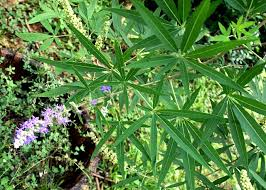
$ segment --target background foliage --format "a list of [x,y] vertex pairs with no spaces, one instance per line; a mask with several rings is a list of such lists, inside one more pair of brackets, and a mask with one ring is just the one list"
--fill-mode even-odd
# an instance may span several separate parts
[[[163,189],[180,187],[182,189],[230,189],[234,188],[251,189],[266,189],[265,158],[266,146],[265,125],[266,103],[265,62],[262,44],[265,31],[265,15],[266,5],[264,1],[241,0],[191,1],[155,0],[154,2],[134,0],[122,3],[114,0],[110,3],[100,4],[95,1],[74,1],[67,7],[67,1],[51,1],[46,4],[41,3],[41,11],[29,20],[29,24],[40,23],[47,32],[37,32],[33,33],[21,32],[15,34],[24,40],[40,44],[39,50],[41,55],[33,56],[35,60],[54,66],[57,74],[63,71],[75,76],[73,81],[47,91],[34,93],[38,97],[54,97],[67,93],[71,95],[64,104],[71,109],[77,105],[85,106],[95,116],[90,121],[90,130],[82,131],[96,143],[96,147],[90,159],[92,160],[100,153],[111,162],[115,181],[120,180],[111,188],[116,189],[122,188]],[[51,56],[50,47],[58,47],[57,56]],[[110,86],[112,90],[101,91],[102,86]],[[14,87],[10,83],[6,88],[7,92]],[[226,9],[226,15],[222,16],[220,11]],[[91,105],[91,101],[97,99],[96,104]],[[2,79],[7,81],[8,75]]]

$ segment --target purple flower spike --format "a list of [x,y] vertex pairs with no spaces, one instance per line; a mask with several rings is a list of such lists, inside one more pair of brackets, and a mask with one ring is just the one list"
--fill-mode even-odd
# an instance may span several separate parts
[[103,85],[104,86],[101,86],[100,90],[104,93],[112,92],[111,91],[111,86],[107,86]]
[[98,102],[98,100],[97,99],[93,99],[92,101],[91,99],[91,105],[96,106]]
[[56,107],[52,108],[46,108],[41,114],[43,117],[43,119],[39,119],[38,117],[34,117],[34,116],[20,125],[20,127],[16,130],[14,140],[14,148],[18,148],[25,145],[29,144],[36,139],[37,139],[39,134],[45,134],[49,132],[49,128],[53,125],[67,125],[70,121],[68,117],[67,118],[67,114],[63,105],[57,105]]

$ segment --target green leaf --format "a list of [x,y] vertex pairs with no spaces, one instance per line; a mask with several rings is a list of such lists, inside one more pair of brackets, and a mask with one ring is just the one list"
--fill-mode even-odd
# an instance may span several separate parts
[[229,126],[232,136],[234,143],[240,156],[241,161],[242,161],[244,166],[247,167],[248,165],[248,158],[247,151],[245,143],[245,141],[244,137],[243,132],[235,115],[233,112],[233,110],[231,104],[229,104],[228,107],[228,114]]
[[185,22],[187,18],[188,17],[191,10],[191,0],[178,0],[178,18],[183,22]]
[[131,83],[127,83],[128,85],[137,90],[141,92],[147,93],[148,94],[152,94],[156,95],[157,94],[158,96],[159,93],[154,90],[150,88],[138,85],[133,84]]
[[91,0],[87,10],[87,17],[89,21],[92,17],[97,5],[97,1],[99,0]]
[[265,13],[266,11],[266,2],[263,0],[259,1],[261,2],[255,1],[255,3],[252,10],[250,11],[254,14],[255,13]]
[[144,21],[153,31],[155,35],[159,38],[161,42],[168,46],[171,50],[176,51],[178,50],[177,46],[174,40],[171,36],[170,34],[165,28],[158,18],[153,15],[143,4],[136,0],[132,0],[133,3],[141,15]]
[[[119,170],[123,177],[125,177],[125,170],[124,172],[125,164],[125,157],[124,146],[124,142],[121,143],[120,142],[116,148],[118,162]],[[123,131],[120,125],[118,125],[117,128],[117,136],[118,136],[122,135],[122,131]]]
[[151,162],[153,170],[154,175],[156,175],[156,167],[157,153],[158,149],[157,151],[157,125],[156,120],[157,122],[157,118],[154,114],[152,117],[152,119],[150,133],[150,152]]
[[[108,9],[103,9],[109,11],[113,13],[115,13],[123,17],[133,20],[138,23],[145,24],[144,21],[143,17],[136,11],[132,10],[121,9],[117,8],[106,8]],[[156,19],[159,19],[164,26],[168,28],[173,28],[173,25],[167,21],[163,19],[159,18]]]
[[208,13],[207,18],[211,16],[215,11],[218,6],[222,3],[223,3],[223,0],[214,0],[216,1],[212,1],[210,5]]
[[190,65],[190,66],[204,75],[205,75],[218,82],[220,82],[219,83],[232,88],[239,91],[244,92],[246,91],[238,84],[230,78],[220,72],[219,72],[208,66],[197,62],[192,60],[188,60],[187,59],[186,64]]
[[[202,125],[203,135],[205,136],[202,138],[208,140],[209,138],[212,134],[217,128],[217,126],[220,122],[220,121],[214,118],[212,118],[208,120]],[[224,114],[226,110],[227,104],[227,97],[224,97],[214,108],[212,114],[215,115],[222,117],[223,117]]]
[[206,177],[200,173],[199,172],[195,172],[196,177],[201,181],[203,181],[201,182],[209,188],[209,189],[214,190],[224,190],[221,188],[217,187]]
[[162,168],[159,174],[158,181],[158,187],[162,183],[166,176],[174,159],[176,158],[177,148],[178,146],[175,140],[172,139],[174,138],[171,138],[168,144],[167,149],[164,155],[164,158],[162,162]]
[[[190,155],[185,152],[186,151],[182,151],[181,156],[183,161],[183,165],[185,172],[186,177],[187,189],[195,190],[195,160],[189,156]],[[186,127],[182,125],[183,135],[184,133],[185,138],[187,138],[191,143],[191,139],[189,134],[187,130],[187,128],[184,128]]]
[[191,52],[185,55],[188,57],[193,58],[209,58],[214,56],[218,54],[226,52],[240,45],[245,44],[254,40],[231,40],[233,41],[223,42],[219,42],[215,44],[207,46],[204,47]]
[[103,145],[111,138],[111,136],[115,130],[116,128],[116,126],[112,126],[105,135],[104,135],[96,146],[94,150],[90,159],[91,160],[93,160],[98,154]]
[[190,92],[189,94],[189,77],[186,65],[183,61],[184,60],[180,60],[180,70],[182,74],[181,75],[182,82],[185,90],[186,95],[189,96]]
[[179,18],[178,20],[178,15],[176,6],[174,1],[172,0],[155,0],[158,6],[171,18],[176,21],[180,23]]
[[82,100],[82,99],[88,95],[89,91],[86,89],[82,89],[84,90],[80,90],[76,93],[70,97],[66,103],[68,106],[70,102],[75,102],[73,103],[79,104]]
[[253,178],[265,189],[266,189],[266,181],[254,171],[251,169],[249,169],[249,171]]
[[132,62],[126,67],[131,68],[149,68],[164,65],[173,64],[177,62],[177,58],[173,56],[165,55],[160,55],[162,56],[157,56],[149,58],[145,58],[135,62]]
[[242,96],[238,95],[234,94],[236,95],[231,95],[234,99],[238,101],[239,103],[240,104],[245,107],[249,109],[258,113],[266,116],[266,104],[263,103],[258,101],[257,100]]
[[38,58],[34,58],[35,60],[49,64],[66,71],[73,72],[73,67],[75,67],[75,69],[81,73],[90,72],[101,72],[106,70],[105,68],[95,65],[91,64],[78,62],[66,61],[55,61],[39,57]]
[[141,142],[136,138],[134,134],[130,136],[129,135],[129,140],[136,146],[138,150],[140,150],[144,158],[150,161],[151,161],[151,159],[147,151]]
[[130,127],[125,130],[122,135],[118,136],[118,137],[113,146],[116,146],[123,142],[127,138],[132,135],[135,131],[142,127],[143,123],[150,117],[150,115],[146,115],[136,121],[132,124],[131,123]]
[[69,27],[71,30],[79,40],[83,46],[87,49],[87,51],[91,53],[103,64],[109,68],[111,67],[108,60],[106,58],[93,44],[93,43],[88,40],[82,33],[73,26],[71,25],[69,25]]
[[63,85],[65,86],[61,86],[50,90],[43,93],[34,95],[36,97],[54,97],[64,94],[71,92],[71,91],[83,89],[82,87],[77,86]]
[[181,48],[182,52],[186,52],[193,44],[197,38],[200,33],[202,26],[207,17],[208,10],[210,5],[210,0],[203,0],[199,6],[193,14],[191,18],[186,25],[185,29],[186,28],[181,45]]
[[81,81],[83,85],[88,89],[89,89],[89,87],[87,83],[83,77],[82,76],[77,69],[76,70],[74,66],[72,67],[75,72],[75,73],[79,79],[80,81],[80,83]]
[[55,12],[44,12],[46,13],[39,14],[34,17],[33,18],[29,20],[29,24],[37,23],[38,22],[49,19],[58,17],[58,14]]
[[126,179],[121,181],[115,185],[111,186],[114,188],[123,187],[123,188],[126,187],[127,184],[131,184],[133,182],[137,180],[140,180],[142,178],[139,176],[133,176],[135,177],[130,177]]
[[176,142],[180,147],[182,149],[186,152],[193,158],[203,166],[207,168],[211,171],[211,170],[207,163],[197,151],[195,147],[188,141],[178,129],[178,128],[173,126],[169,121],[161,116],[158,116],[160,122],[166,131]]
[[224,120],[223,118],[216,115],[215,115],[199,112],[187,110],[178,110],[170,109],[166,109],[164,110],[157,110],[157,113],[161,114],[161,115],[177,117],[186,118],[188,118],[192,120],[199,121],[204,121],[208,119],[213,119],[220,120],[220,121]]
[[48,38],[52,38],[53,36],[47,34],[41,33],[16,33],[17,36],[22,39],[26,41],[34,42],[38,41],[42,41],[48,39]]
[[249,136],[254,143],[265,153],[266,153],[266,135],[262,128],[251,115],[243,109],[240,105],[236,104],[233,104],[233,110],[236,116],[239,121],[241,126]]
[[187,100],[183,106],[183,110],[187,110],[192,106],[196,99],[199,93],[200,89],[201,88],[199,88],[195,90]]
[[41,46],[40,45],[39,51],[43,51],[47,49],[48,49],[48,48],[52,43],[54,40],[54,38],[49,38],[45,40]]
[[228,170],[225,165],[220,158],[218,153],[213,147],[209,141],[206,141],[206,139],[204,139],[204,136],[202,132],[196,127],[191,123],[190,122],[186,122],[185,125],[189,130],[192,135],[193,135],[194,139],[198,141],[199,142],[201,142],[200,146],[203,151],[208,157],[212,162],[213,162],[226,173],[231,176],[230,172]]
[[116,40],[115,45],[115,51],[116,59],[116,63],[115,67],[119,69],[118,70],[120,74],[123,79],[125,78],[124,63],[122,52],[121,48]]
[[[131,47],[126,50],[124,54],[124,58],[127,60],[131,58],[130,57],[132,53],[133,52],[138,49],[145,49],[147,51],[151,49],[154,50],[158,48],[163,48],[164,46],[156,36],[157,35],[152,35],[148,37],[140,40],[135,44]],[[178,38],[176,36],[180,30],[181,29],[175,29],[173,30],[169,30],[171,36],[174,36],[178,41]],[[178,43],[177,44],[178,46]]]
[[162,76],[159,83],[158,83],[156,87],[158,94],[154,95],[153,100],[153,107],[154,109],[157,105],[159,101],[160,95],[159,94],[161,93],[165,78],[165,76]]
[[237,83],[241,85],[241,86],[245,86],[248,83],[256,76],[260,74],[263,70],[265,66],[266,62],[262,62],[264,63],[258,63],[253,67],[250,69],[246,71],[241,75],[237,81]]
[[237,10],[241,12],[245,12],[246,10],[246,6],[243,2],[242,0],[225,0],[225,2],[226,2],[232,7]]
[[138,23],[142,23],[144,22],[143,19],[138,12],[133,10],[129,10],[117,8],[106,8],[108,9],[104,9],[113,13],[115,13],[126,18],[128,18],[137,22]]

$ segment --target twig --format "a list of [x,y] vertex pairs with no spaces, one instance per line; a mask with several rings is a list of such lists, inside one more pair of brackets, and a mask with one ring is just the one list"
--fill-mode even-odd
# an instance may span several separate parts
[[108,181],[114,183],[114,181],[108,178],[102,176],[97,173],[91,173],[91,175],[100,179],[102,179],[106,181]]
[[97,190],[101,190],[98,177],[95,177],[96,184],[96,188]]

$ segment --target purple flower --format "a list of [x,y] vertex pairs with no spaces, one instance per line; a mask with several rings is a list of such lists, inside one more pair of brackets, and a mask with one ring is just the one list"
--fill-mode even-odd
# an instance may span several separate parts
[[101,86],[100,90],[104,93],[112,92],[111,91],[111,86],[107,86],[103,85],[104,86]]
[[96,99],[92,99],[91,101],[91,105],[96,106],[98,102],[98,100]]
[[58,116],[57,121],[59,125],[64,125],[64,126],[70,122],[70,120],[66,117],[59,117]]
[[70,122],[70,121],[66,114],[65,109],[63,105],[58,105],[53,108],[47,108],[40,114],[44,117],[43,118],[42,120],[37,117],[32,116],[30,119],[21,124],[19,128],[16,130],[14,140],[14,147],[17,148],[29,144],[33,141],[38,138],[37,134],[45,134],[49,132],[49,126],[53,125],[65,125]]

